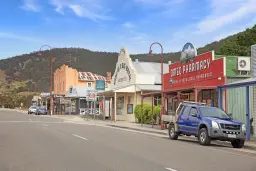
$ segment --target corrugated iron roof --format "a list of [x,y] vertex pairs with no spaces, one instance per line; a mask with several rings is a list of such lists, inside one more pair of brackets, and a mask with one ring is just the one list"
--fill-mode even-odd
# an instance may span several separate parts
[[[133,65],[136,70],[138,74],[142,74],[153,75],[155,76],[155,84],[161,84],[161,63],[149,62],[134,61],[133,64]],[[163,71],[164,75],[165,73],[169,73],[169,65],[165,63],[163,65]]]
[[[160,74],[161,72],[161,63],[149,62],[134,61],[133,64],[133,65],[138,73]],[[169,71],[169,65],[165,63],[164,62],[163,67],[164,73],[168,73]]]
[[161,85],[137,85],[138,88],[143,91],[161,91]]
[[78,77],[80,78],[78,78],[79,80],[88,81],[102,80],[107,81],[106,78],[106,77],[100,75],[90,72],[79,72]]

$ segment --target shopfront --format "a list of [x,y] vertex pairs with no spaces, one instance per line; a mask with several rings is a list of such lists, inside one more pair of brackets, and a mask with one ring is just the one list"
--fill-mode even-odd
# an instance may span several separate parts
[[[141,104],[141,94],[145,93],[156,92],[160,92],[161,88],[161,73],[160,75],[161,67],[161,63],[146,62],[142,62],[137,60],[132,61],[127,50],[123,48],[120,51],[116,65],[115,73],[113,75],[111,85],[111,90],[106,91],[98,94],[101,96],[104,96],[109,102],[111,99],[112,105],[111,118],[114,120],[122,120],[135,122],[134,109],[137,104]],[[143,98],[145,104],[146,103],[151,104],[151,97],[146,97],[148,98]],[[168,70],[168,64],[164,64],[164,70],[167,74]]]
[[[164,75],[164,89],[166,98],[167,108],[168,114],[173,114],[175,111],[180,101],[189,101],[204,102],[211,106],[218,106],[218,95],[217,86],[222,85],[226,83],[226,73],[225,58],[215,59],[214,54],[214,50],[197,56],[196,50],[191,43],[187,43],[184,47],[182,51],[182,56],[181,61],[169,65],[169,73]],[[223,95],[224,99],[226,97],[225,92]],[[225,100],[223,104],[225,110]]]

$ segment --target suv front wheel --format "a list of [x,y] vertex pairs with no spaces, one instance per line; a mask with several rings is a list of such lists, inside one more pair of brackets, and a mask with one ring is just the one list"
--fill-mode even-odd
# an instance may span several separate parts
[[245,140],[242,140],[238,139],[231,142],[231,143],[234,149],[235,148],[242,148],[244,145]]
[[211,143],[211,139],[208,135],[208,132],[206,128],[201,128],[203,129],[200,129],[198,137],[199,143],[202,145],[209,145]]

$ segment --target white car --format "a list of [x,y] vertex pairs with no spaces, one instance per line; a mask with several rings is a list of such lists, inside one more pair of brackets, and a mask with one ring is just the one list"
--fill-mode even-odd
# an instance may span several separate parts
[[36,114],[38,107],[36,106],[31,106],[28,110],[28,114]]

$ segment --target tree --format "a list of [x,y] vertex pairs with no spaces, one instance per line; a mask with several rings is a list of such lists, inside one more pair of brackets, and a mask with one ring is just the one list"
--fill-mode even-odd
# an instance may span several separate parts
[[31,92],[27,91],[27,81],[23,81],[19,82],[20,81],[15,81],[11,83],[9,83],[5,82],[1,84],[0,85],[0,106],[4,106],[10,108],[12,108],[19,107],[22,102],[24,105],[24,107],[28,107],[30,104],[33,97],[36,93]]

